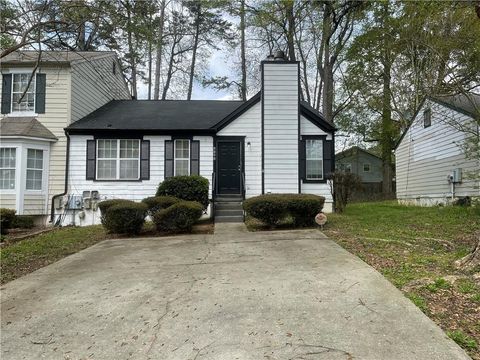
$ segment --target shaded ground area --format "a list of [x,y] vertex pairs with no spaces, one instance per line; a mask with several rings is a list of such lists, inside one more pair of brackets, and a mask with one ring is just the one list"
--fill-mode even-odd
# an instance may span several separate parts
[[194,235],[165,238],[107,240],[40,270],[4,285],[2,289],[2,359],[150,359],[380,359],[468,359],[465,353],[393,286],[377,272],[315,230],[247,233],[236,225],[223,225],[215,235]]
[[454,262],[472,250],[475,243],[475,235],[480,229],[480,208],[444,207],[425,208],[427,207],[400,206],[395,202],[355,203],[348,206],[345,214],[329,214],[329,222],[325,229],[325,233],[349,251],[357,255],[380,272],[411,299],[420,309],[437,323],[475,359],[480,359],[480,268],[464,271],[455,268]]

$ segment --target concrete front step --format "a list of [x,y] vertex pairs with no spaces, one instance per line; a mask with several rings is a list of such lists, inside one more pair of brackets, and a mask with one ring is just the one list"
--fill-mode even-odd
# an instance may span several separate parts
[[217,196],[215,199],[216,202],[239,202],[243,201],[243,198],[240,196]]
[[240,202],[217,202],[215,205],[215,209],[218,210],[239,210],[243,209],[242,203]]
[[243,222],[243,215],[236,215],[234,216],[215,216],[215,222],[219,223],[222,222]]
[[216,208],[215,211],[215,215],[216,217],[221,216],[243,216],[243,211],[241,208],[233,209],[220,209]]

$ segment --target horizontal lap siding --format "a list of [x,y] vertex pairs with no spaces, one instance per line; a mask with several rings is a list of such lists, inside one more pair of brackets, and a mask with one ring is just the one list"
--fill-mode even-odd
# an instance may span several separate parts
[[16,195],[14,194],[4,194],[0,193],[0,207],[3,208],[15,209],[16,207]]
[[[258,103],[244,113],[223,129],[218,132],[217,136],[245,136],[245,167],[246,197],[250,197],[258,195],[262,193],[261,182],[261,175],[262,171],[261,166],[261,105]],[[250,149],[246,146],[249,141],[250,143]]]
[[[452,124],[462,124],[462,126],[475,126],[469,117],[434,102],[427,100],[416,116],[412,125],[406,133],[396,151],[396,171],[397,197],[401,199],[418,198],[416,197],[435,198],[440,200],[451,196],[451,186],[447,180],[447,176],[456,168],[463,168],[463,182],[455,185],[455,195],[460,196],[479,196],[478,182],[466,178],[467,172],[478,173],[480,168],[474,160],[467,160],[461,147],[466,134],[456,129]],[[432,109],[431,126],[427,128],[423,128],[423,112],[429,105]]]
[[280,193],[295,193],[299,192],[298,183],[298,130],[299,124],[298,64],[279,64],[274,62],[270,63],[263,64],[263,94],[264,116],[264,180],[265,192]]
[[72,122],[76,121],[87,115],[112,100],[127,99],[131,98],[123,78],[121,70],[116,64],[116,74],[113,74],[113,62],[117,63],[114,56],[108,56],[104,58],[77,63],[72,65]]
[[209,136],[195,136],[194,139],[200,141],[200,175],[204,177],[209,180],[209,197],[212,198],[212,184],[213,162],[213,137]]
[[45,213],[45,196],[43,195],[35,195],[25,194],[24,197],[24,205],[23,214],[26,215],[41,215]]
[[121,198],[139,201],[146,197],[154,196],[158,186],[164,179],[164,141],[171,138],[168,136],[151,136],[143,138],[150,141],[150,180],[136,181],[132,182],[112,181],[95,181],[86,179],[86,140],[94,138],[91,136],[78,136],[71,136],[69,183],[69,195],[81,195],[83,191],[87,191],[98,190],[102,200],[116,198]]

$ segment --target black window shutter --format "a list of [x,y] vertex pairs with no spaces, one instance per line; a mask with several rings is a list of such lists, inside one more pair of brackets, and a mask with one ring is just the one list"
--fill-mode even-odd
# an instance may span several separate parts
[[333,141],[331,140],[324,140],[323,143],[323,165],[324,179],[330,174],[334,171],[333,166],[334,148]]
[[95,178],[96,162],[96,141],[94,140],[87,140],[87,146],[86,167],[86,179],[89,180],[94,180]]
[[165,174],[165,178],[168,178],[174,176],[174,150],[173,141],[171,140],[166,140],[165,143],[165,155],[164,153],[165,161],[165,168],[164,170]]
[[191,141],[190,163],[191,165],[190,174],[193,175],[199,175],[200,153],[200,141]]
[[300,143],[299,155],[300,167],[300,179],[305,180],[306,178],[306,142],[305,140],[301,140]]
[[148,140],[141,140],[140,166],[140,179],[143,180],[149,180],[150,176],[150,141]]
[[42,74],[38,73],[40,74],[36,74],[36,84],[35,105],[35,113],[45,113],[46,88],[46,74]]
[[11,112],[11,101],[12,79],[12,74],[2,74],[2,92],[1,109],[1,113],[3,114],[7,114]]

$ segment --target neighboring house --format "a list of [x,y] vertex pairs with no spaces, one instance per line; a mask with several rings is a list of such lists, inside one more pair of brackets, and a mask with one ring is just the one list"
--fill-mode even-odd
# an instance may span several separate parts
[[335,162],[336,170],[352,173],[358,175],[363,183],[382,183],[382,161],[380,157],[368,151],[357,146],[354,146],[335,155]]
[[117,58],[114,52],[88,52],[44,51],[40,54],[36,51],[17,51],[1,59],[1,74],[0,161],[0,207],[15,209],[18,215],[34,215],[43,220],[48,218],[52,196],[64,193],[67,143],[64,128],[113,99],[129,99],[130,95]]
[[465,197],[480,197],[479,183],[480,173],[479,159],[466,159],[464,146],[466,137],[474,136],[478,142],[479,124],[480,95],[470,94],[444,97],[427,97],[420,105],[409,127],[402,136],[396,147],[396,178],[397,198],[401,202],[423,205],[449,204],[454,199]]
[[[334,127],[319,112],[300,100],[299,63],[284,60],[283,53],[278,52],[275,57],[261,62],[261,91],[246,102],[197,100],[187,101],[168,100],[164,101],[112,101],[68,127],[66,131],[70,138],[70,149],[68,183],[69,205],[57,211],[62,223],[89,224],[98,223],[100,218],[96,203],[106,198],[125,198],[138,201],[154,195],[159,184],[166,178],[173,176],[199,174],[210,181],[210,195],[216,204],[230,200],[239,205],[242,199],[266,193],[310,193],[326,196],[325,211],[332,211],[332,200],[325,176],[334,169]],[[216,221],[242,221],[241,208],[233,206],[216,207]]]

